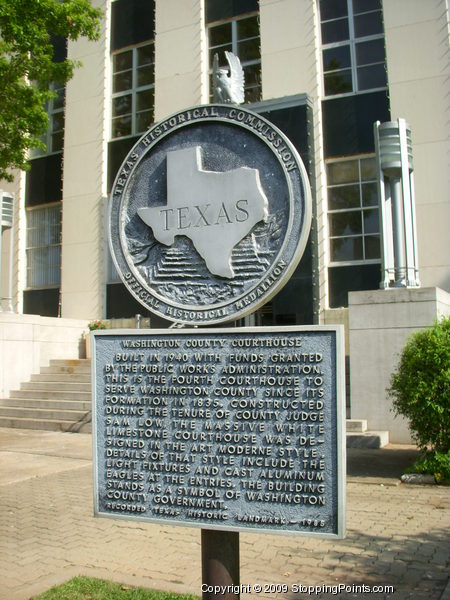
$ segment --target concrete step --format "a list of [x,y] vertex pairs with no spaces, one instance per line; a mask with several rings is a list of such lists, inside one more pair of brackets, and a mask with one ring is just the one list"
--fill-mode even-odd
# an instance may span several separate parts
[[78,374],[90,374],[91,370],[91,363],[90,359],[78,359],[68,360],[56,359],[50,361],[49,366],[41,368],[41,373],[45,373]]
[[14,417],[34,419],[72,421],[78,422],[83,420],[88,415],[90,419],[90,411],[74,410],[59,410],[52,408],[40,408],[18,407],[0,407],[0,416],[7,417]]
[[358,433],[363,433],[367,431],[367,420],[363,419],[347,419],[346,422],[346,430],[347,432]]
[[389,442],[389,431],[367,431],[363,433],[359,433],[347,432],[346,439],[346,444],[347,448],[368,448],[377,449],[386,446]]
[[61,410],[74,410],[87,411],[91,410],[92,404],[90,400],[46,400],[31,398],[9,398],[5,399],[0,399],[0,407],[12,407],[35,408],[39,408]]
[[23,391],[33,390],[40,391],[55,391],[74,392],[79,391],[89,393],[91,392],[91,384],[88,382],[79,382],[74,380],[69,382],[59,381],[34,381],[22,383],[19,390]]
[[46,367],[41,367],[40,373],[45,374],[63,374],[90,375],[91,371],[90,367],[86,366],[72,367],[74,366],[48,366]]
[[49,361],[49,365],[52,366],[77,367],[86,367],[86,366],[90,367],[91,359],[53,359]]
[[56,389],[50,390],[36,390],[32,389],[30,390],[19,390],[11,392],[10,398],[39,399],[48,400],[65,400],[86,401],[90,401],[91,397],[91,391],[64,391]]
[[0,417],[0,427],[9,428],[30,429],[37,430],[58,431],[78,433],[91,433],[91,427],[90,416],[88,421],[84,421],[76,422],[72,421],[50,420],[25,418],[11,417]]
[[91,364],[89,359],[78,359],[76,360],[51,360],[49,366],[41,369],[40,373],[32,376],[30,381],[21,384],[20,390],[12,391],[9,398],[0,400],[0,427],[6,427],[55,431],[91,432]]
[[51,372],[45,373],[41,371],[40,373],[31,375],[30,382],[63,382],[89,383],[90,385],[91,379],[91,374],[82,372],[72,373],[61,373],[57,372],[55,373]]

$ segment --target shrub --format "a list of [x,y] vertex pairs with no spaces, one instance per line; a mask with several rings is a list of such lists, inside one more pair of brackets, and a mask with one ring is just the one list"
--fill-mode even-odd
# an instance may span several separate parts
[[437,483],[446,483],[450,481],[450,451],[445,454],[435,451],[433,452],[427,452],[422,458],[417,461],[410,467],[406,469],[406,472],[411,473],[420,473],[433,475]]
[[89,323],[88,322],[88,326],[89,330],[93,331],[94,330],[105,329],[106,327],[105,323],[103,321],[99,320],[96,320]]
[[431,328],[418,331],[411,336],[403,349],[397,369],[392,375],[388,393],[392,399],[395,413],[405,416],[408,420],[412,435],[420,448],[445,455],[450,451],[450,317],[445,317]]

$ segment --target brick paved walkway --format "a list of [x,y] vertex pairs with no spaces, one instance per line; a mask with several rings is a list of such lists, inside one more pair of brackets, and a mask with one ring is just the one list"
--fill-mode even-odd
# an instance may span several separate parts
[[[200,594],[201,576],[200,551],[200,530],[188,528],[93,518],[91,436],[1,429],[0,434],[0,600],[26,599],[79,573],[111,579],[128,584]],[[405,598],[435,600],[448,597],[450,508],[450,489],[438,486],[408,486],[398,483],[397,476],[413,454],[410,448],[392,447],[386,450],[350,450],[347,492],[347,536],[345,540],[335,541],[287,536],[240,534],[241,584],[266,583],[315,585],[358,584],[395,586],[395,594],[366,594],[347,592],[339,595],[319,594],[319,598]],[[291,592],[283,594],[242,594],[241,598],[291,598],[308,597]]]

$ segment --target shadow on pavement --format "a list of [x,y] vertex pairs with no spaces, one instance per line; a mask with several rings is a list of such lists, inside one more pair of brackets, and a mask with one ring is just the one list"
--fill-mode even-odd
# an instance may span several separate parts
[[407,467],[411,465],[420,455],[419,450],[413,446],[402,446],[388,447],[377,449],[347,448],[347,475],[350,477],[363,477],[399,479]]
[[[446,587],[449,582],[447,562],[450,546],[447,532],[443,530],[430,530],[402,536],[381,535],[377,536],[349,531],[346,539],[338,542],[339,548],[331,551],[330,555],[342,563],[344,568],[340,574],[336,573],[328,577],[324,573],[324,580],[315,590],[308,593],[289,593],[283,596],[286,600],[314,597],[323,600],[338,598],[342,600],[369,598],[408,600],[446,600]],[[374,593],[362,591],[351,587],[362,586],[389,586],[385,590]],[[339,583],[348,589],[339,589]]]

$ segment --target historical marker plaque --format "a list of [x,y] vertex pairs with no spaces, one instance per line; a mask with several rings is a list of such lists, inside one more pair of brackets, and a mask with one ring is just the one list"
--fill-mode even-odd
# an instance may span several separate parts
[[214,104],[184,110],[169,117],[146,132],[129,153],[119,171],[111,193],[109,235],[111,253],[119,274],[131,294],[148,309],[169,320],[194,325],[216,324],[240,318],[267,302],[288,280],[302,256],[310,230],[311,216],[311,196],[306,170],[295,148],[285,135],[266,119],[242,107]]
[[319,327],[304,327],[183,330],[154,330],[150,333],[133,330],[95,332],[93,336],[93,389],[94,503],[96,515],[171,523],[216,529],[340,537],[344,535],[345,435],[342,331],[340,327]]

